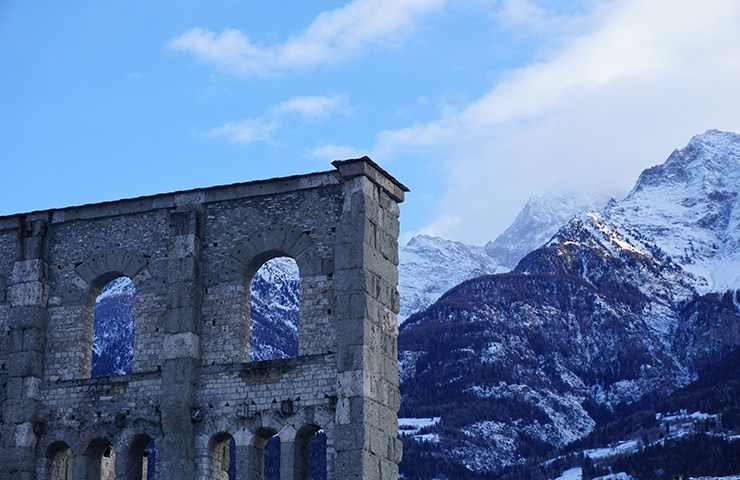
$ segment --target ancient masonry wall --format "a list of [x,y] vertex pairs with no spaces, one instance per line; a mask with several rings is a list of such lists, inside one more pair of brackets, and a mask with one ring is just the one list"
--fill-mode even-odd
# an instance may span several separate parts
[[[407,189],[368,158],[334,162],[332,171],[9,216],[0,220],[0,479],[141,479],[145,445],[153,439],[158,447],[157,477],[161,479],[223,479],[224,443],[232,437],[236,445],[237,479],[262,479],[264,445],[276,434],[281,442],[281,479],[307,479],[307,444],[319,428],[327,434],[327,478],[339,480],[397,480],[402,448],[396,434],[399,386],[396,345],[398,301],[397,283],[399,206]],[[264,262],[279,255],[295,258],[301,275],[299,357],[250,363],[249,287],[251,278]],[[126,376],[90,379],[91,347],[94,300],[105,282],[122,275],[132,278],[137,288],[133,373]]]

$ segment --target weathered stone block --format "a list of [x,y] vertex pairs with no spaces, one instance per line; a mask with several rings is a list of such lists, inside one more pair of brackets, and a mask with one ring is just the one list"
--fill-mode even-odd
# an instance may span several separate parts
[[43,353],[32,351],[15,352],[9,366],[9,375],[12,377],[41,377],[43,370]]
[[45,284],[40,281],[33,281],[11,285],[8,289],[8,298],[11,304],[15,306],[22,306],[45,305],[47,300],[47,292]]

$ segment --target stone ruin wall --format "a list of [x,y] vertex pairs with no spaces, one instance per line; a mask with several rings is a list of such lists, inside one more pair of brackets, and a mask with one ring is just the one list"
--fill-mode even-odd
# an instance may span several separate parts
[[[224,438],[236,443],[237,479],[262,479],[263,449],[268,438],[278,434],[281,445],[281,479],[307,479],[307,441],[320,428],[327,434],[327,471],[329,479],[397,479],[401,452],[396,415],[400,400],[396,345],[398,301],[397,283],[399,206],[407,189],[367,158],[336,162],[332,171],[4,217],[0,217],[0,479],[85,479],[112,478],[140,480],[143,445],[153,439],[158,447],[157,479],[221,479]],[[299,357],[250,363],[249,285],[252,276],[265,261],[277,256],[292,256],[299,266],[301,282]],[[136,285],[134,359],[131,375],[90,379],[94,300],[104,283],[124,274]]]

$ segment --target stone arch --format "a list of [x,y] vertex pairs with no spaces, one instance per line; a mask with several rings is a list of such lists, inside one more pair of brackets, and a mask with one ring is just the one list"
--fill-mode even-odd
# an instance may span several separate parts
[[73,472],[73,452],[70,446],[64,440],[58,440],[51,443],[46,449],[45,468],[46,473],[42,480],[71,480]]
[[96,293],[95,290],[102,288],[107,282],[121,276],[126,276],[133,280],[145,269],[148,264],[148,259],[146,256],[124,250],[112,250],[93,255],[89,257],[75,267],[76,274],[85,282],[88,290],[92,293]]
[[[244,302],[244,343],[251,344],[251,314],[249,310],[250,298],[249,286],[253,277],[260,267],[273,258],[282,257],[292,258],[298,266],[300,281],[300,296],[298,342],[298,355],[326,353],[335,349],[334,332],[329,326],[332,309],[330,300],[332,296],[327,294],[332,285],[332,262],[330,258],[323,258],[317,246],[312,230],[305,230],[285,225],[277,225],[252,235],[233,247],[223,270],[227,275],[246,286]],[[247,352],[244,359],[248,360],[250,356]],[[248,352],[249,346],[243,348]]]
[[100,436],[95,438],[89,443],[85,451],[86,471],[86,480],[116,480],[116,453],[114,447],[113,442],[106,437]]
[[[325,478],[333,478],[332,474],[334,470],[333,460],[334,456],[333,445],[333,436],[334,416],[332,411],[324,408],[307,407],[300,410],[299,414],[291,422],[296,425],[292,449],[293,463],[285,468],[292,468],[292,478],[296,480],[306,480],[312,477],[312,471],[318,467],[311,462],[316,461],[321,462],[317,465],[326,471],[322,472]],[[312,448],[320,447],[318,453],[324,456],[323,460],[312,456]]]
[[[106,284],[120,277],[128,277],[136,286],[136,279],[146,268],[149,260],[146,256],[125,250],[111,250],[92,255],[74,268],[80,280],[79,284],[83,291],[82,296],[82,320],[84,328],[84,338],[90,339],[82,347],[82,353],[79,377],[86,378],[91,377],[93,356],[92,345],[94,330],[95,302],[97,296]],[[132,319],[135,329],[135,314]]]
[[260,266],[270,259],[281,256],[291,257],[297,262],[302,276],[309,276],[321,273],[321,258],[310,230],[301,230],[294,227],[283,225],[276,225],[253,235],[236,245],[233,250],[231,256],[234,261],[230,266],[233,272],[246,276],[247,280],[256,273]]
[[137,429],[132,433],[128,433],[122,437],[119,443],[124,454],[118,459],[117,468],[118,475],[121,480],[146,480],[150,478],[149,474],[155,472],[156,462],[156,448],[151,452],[151,446],[157,444],[156,435],[152,432],[147,432]]
[[208,445],[208,471],[207,478],[210,480],[232,480],[236,475],[236,447],[234,437],[226,431],[221,431],[211,436]]

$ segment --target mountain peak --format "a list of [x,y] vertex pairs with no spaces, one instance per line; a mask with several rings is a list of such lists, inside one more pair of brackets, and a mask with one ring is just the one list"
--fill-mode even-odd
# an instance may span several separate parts
[[740,275],[737,268],[740,263],[740,134],[715,130],[709,130],[692,138],[686,147],[674,151],[664,163],[647,169],[642,172],[632,192],[623,200],[605,210],[609,219],[625,228],[628,224],[648,237],[683,267],[703,281],[696,285],[700,293],[740,287]]
[[708,130],[702,134],[692,137],[686,147],[673,151],[666,161],[662,164],[651,167],[643,171],[630,195],[634,194],[648,188],[660,188],[668,186],[680,186],[684,188],[700,187],[705,191],[728,188],[737,192],[740,175],[740,134],[717,130]]
[[607,195],[595,193],[578,192],[562,193],[542,193],[530,197],[512,224],[492,242],[488,242],[485,247],[487,253],[498,260],[503,265],[511,269],[515,267],[519,260],[531,251],[543,245],[564,225],[572,218],[580,213],[591,210],[599,210],[606,204],[609,199]]
[[720,148],[726,151],[730,151],[735,150],[736,153],[740,153],[740,134],[733,132],[714,129],[710,129],[702,133],[692,137],[688,145],[689,147]]

